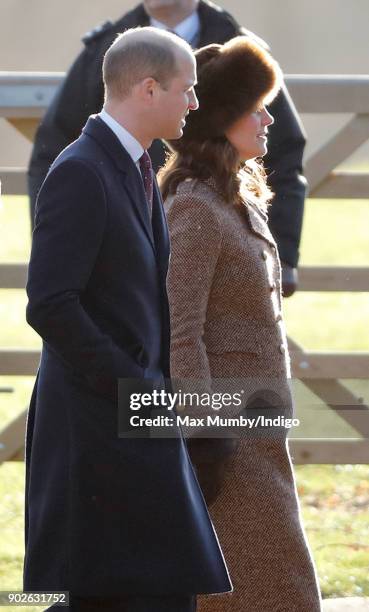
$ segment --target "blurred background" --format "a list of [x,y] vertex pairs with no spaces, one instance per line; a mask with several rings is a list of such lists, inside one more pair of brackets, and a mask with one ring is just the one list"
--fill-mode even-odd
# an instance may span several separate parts
[[[365,0],[323,0],[261,0],[257,2],[249,0],[224,0],[221,4],[243,25],[265,39],[286,73],[319,74],[364,74],[369,71],[368,42],[369,3]],[[82,47],[81,38],[86,32],[109,19],[117,19],[137,3],[124,0],[78,0],[78,9],[74,0],[65,0],[61,3],[44,0],[0,0],[0,71],[65,71]],[[0,146],[0,166],[25,164],[30,153],[30,146],[19,136],[9,135],[9,130],[1,120],[0,142],[7,142],[6,148]],[[305,116],[304,122],[309,134],[307,154],[347,119],[338,116],[311,120]]]

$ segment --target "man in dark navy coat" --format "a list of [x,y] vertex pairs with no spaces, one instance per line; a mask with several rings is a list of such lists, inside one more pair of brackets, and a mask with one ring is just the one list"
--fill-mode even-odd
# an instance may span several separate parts
[[193,87],[196,81],[196,64],[189,45],[174,35],[149,28],[124,32],[111,46],[104,59],[105,104],[101,114],[89,118],[81,136],[61,153],[52,166],[38,196],[31,260],[29,265],[27,321],[43,338],[42,356],[28,416],[26,448],[26,549],[24,571],[24,590],[70,591],[72,610],[125,610],[129,612],[188,612],[196,609],[196,594],[231,591],[227,569],[182,437],[144,440],[118,437],[117,379],[128,378],[143,381],[162,381],[169,376],[170,333],[166,283],[169,252],[168,234],[161,199],[146,151],[154,138],[180,138],[187,113],[198,108]]

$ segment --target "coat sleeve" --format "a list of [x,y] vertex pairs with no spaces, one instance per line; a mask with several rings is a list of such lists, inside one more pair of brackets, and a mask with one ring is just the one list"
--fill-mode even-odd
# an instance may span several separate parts
[[306,181],[302,174],[302,160],[306,141],[302,126],[292,101],[284,85],[282,89],[270,106],[270,111],[276,121],[269,129],[270,134],[268,152],[264,159],[264,164],[269,176],[268,183],[275,194],[269,214],[269,226],[277,242],[281,261],[295,268],[298,262],[306,186]]
[[196,379],[208,392],[211,386],[211,378],[205,343],[203,337],[208,301],[211,290],[212,282],[221,246],[221,229],[217,218],[207,203],[189,194],[176,196],[169,210],[168,220],[171,242],[171,256],[168,277],[168,294],[170,306],[172,335],[171,340],[171,370],[173,378],[188,379]]
[[94,268],[104,234],[107,210],[103,185],[93,168],[81,161],[67,160],[51,170],[41,189],[38,199],[27,286],[28,301],[27,310],[27,321],[64,362],[96,392],[114,401],[117,399],[117,381],[118,377],[143,378],[143,370],[122,348],[117,346],[110,337],[99,329],[83,307],[83,294],[87,287]]
[[39,190],[53,161],[64,148],[78,137],[89,116],[94,113],[100,111],[103,101],[103,85],[101,75],[101,61],[98,61],[98,56],[103,53],[100,49],[101,45],[96,42],[85,48],[73,63],[50,105],[37,131],[28,170],[28,190],[30,198],[30,204],[31,222],[33,227],[36,200]]

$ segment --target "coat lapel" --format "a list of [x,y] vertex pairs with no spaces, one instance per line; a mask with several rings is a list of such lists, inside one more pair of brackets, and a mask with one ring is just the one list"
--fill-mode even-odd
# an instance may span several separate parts
[[153,210],[152,225],[156,250],[158,266],[165,276],[167,271],[170,247],[169,249],[169,234],[161,196],[155,177],[154,179]]
[[145,193],[143,183],[134,164],[132,164],[133,166],[125,176],[124,183],[127,193],[136,211],[155,252],[155,246],[152,225]]
[[276,245],[275,241],[271,233],[267,223],[268,219],[267,215],[262,211],[257,208],[257,206],[249,202],[243,202],[243,203],[246,214],[249,224],[251,230],[257,235],[265,240],[270,244],[274,246]]
[[143,184],[136,166],[132,159],[112,130],[97,116],[93,115],[88,120],[87,124],[83,129],[83,133],[87,134],[98,142],[113,161],[118,171],[122,173],[123,184],[151,244],[155,253],[155,246],[151,222]]
[[[270,245],[277,246],[268,226],[268,218],[267,214],[260,210],[258,206],[249,201],[243,200],[243,207],[251,230],[260,237],[267,241]],[[213,177],[208,178],[203,181],[216,192],[217,196],[223,198],[222,194],[219,190]]]

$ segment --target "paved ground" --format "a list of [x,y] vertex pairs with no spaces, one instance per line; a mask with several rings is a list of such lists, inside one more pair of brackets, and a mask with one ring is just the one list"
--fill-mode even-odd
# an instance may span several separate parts
[[324,600],[323,604],[323,608],[324,612],[369,612],[369,598],[363,598],[355,597],[353,598],[344,598],[330,599]]

